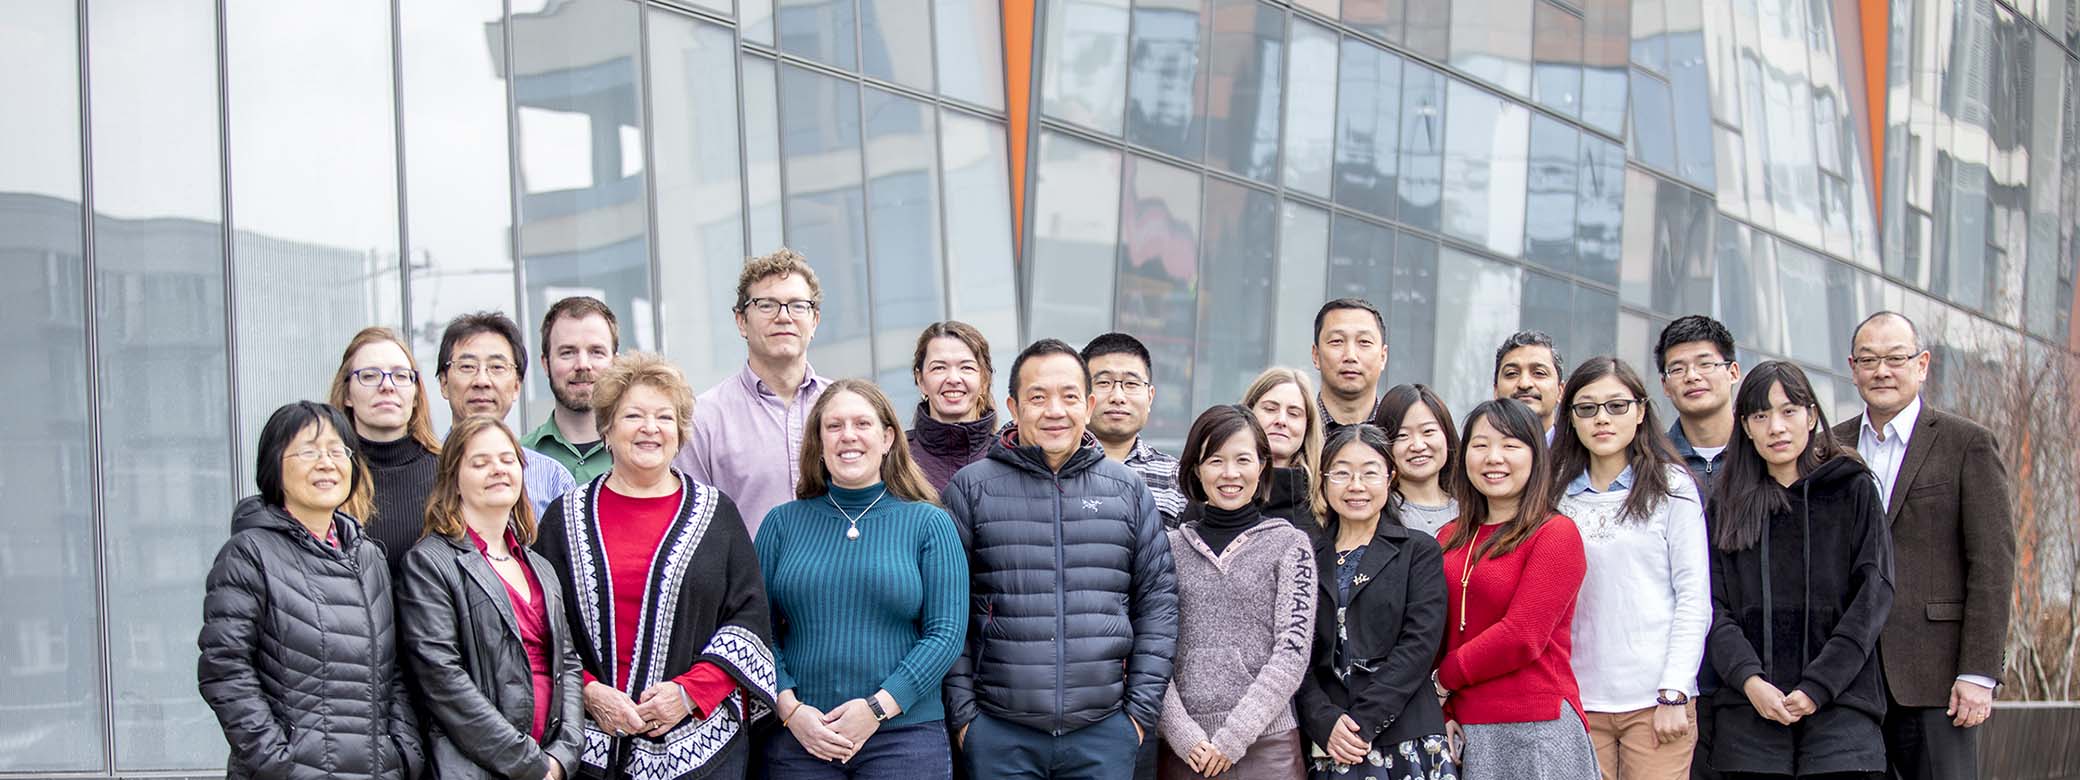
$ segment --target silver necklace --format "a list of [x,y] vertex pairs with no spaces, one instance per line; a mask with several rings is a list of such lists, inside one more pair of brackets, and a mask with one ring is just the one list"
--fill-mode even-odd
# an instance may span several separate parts
[[856,540],[860,538],[861,534],[857,523],[888,494],[885,487],[880,495],[856,516],[848,513],[827,493],[826,498],[829,503],[841,513],[848,521],[849,526],[845,536],[849,540]]

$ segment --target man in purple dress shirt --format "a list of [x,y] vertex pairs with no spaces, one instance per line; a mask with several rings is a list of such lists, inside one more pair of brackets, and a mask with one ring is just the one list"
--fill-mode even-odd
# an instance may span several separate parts
[[806,356],[820,318],[821,291],[817,275],[802,255],[785,248],[748,261],[739,276],[733,310],[737,329],[746,342],[748,357],[745,368],[697,396],[692,436],[674,460],[675,467],[694,479],[719,489],[734,502],[754,538],[768,510],[794,499],[806,415],[830,381],[815,373]]

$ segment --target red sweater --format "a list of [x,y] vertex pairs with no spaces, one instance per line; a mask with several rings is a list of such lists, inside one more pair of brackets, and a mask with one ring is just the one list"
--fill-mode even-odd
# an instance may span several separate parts
[[[1559,718],[1561,701],[1570,702],[1578,714],[1583,710],[1571,665],[1571,628],[1577,596],[1587,570],[1583,544],[1574,522],[1555,513],[1528,539],[1507,554],[1473,561],[1469,576],[1467,566],[1468,553],[1493,536],[1499,525],[1478,528],[1472,544],[1443,552],[1449,602],[1445,638],[1438,679],[1452,694],[1446,703],[1447,715],[1463,724],[1538,722]],[[1439,539],[1450,538],[1456,523],[1439,531]]]
[[[643,611],[653,559],[682,502],[682,490],[657,498],[627,498],[603,486],[600,495],[601,538],[614,591],[614,637],[618,680],[608,684],[627,691],[632,662],[635,637]],[[692,703],[695,716],[705,719],[736,689],[735,680],[712,662],[698,661],[686,672],[670,679],[682,686]],[[583,676],[586,683],[596,681],[588,670]]]

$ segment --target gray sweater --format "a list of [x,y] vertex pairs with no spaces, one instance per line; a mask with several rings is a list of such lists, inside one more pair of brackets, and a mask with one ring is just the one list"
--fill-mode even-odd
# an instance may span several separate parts
[[1291,703],[1309,664],[1315,609],[1316,567],[1309,535],[1284,520],[1269,516],[1231,542],[1218,557],[1197,536],[1196,523],[1167,531],[1176,569],[1179,612],[1178,664],[1164,697],[1159,729],[1173,751],[1184,757],[1202,741],[1211,741],[1224,757],[1238,762],[1258,738],[1298,728]]

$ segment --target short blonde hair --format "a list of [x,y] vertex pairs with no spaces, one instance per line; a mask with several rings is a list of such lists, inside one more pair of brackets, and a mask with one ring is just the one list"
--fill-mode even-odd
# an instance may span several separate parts
[[783,247],[771,253],[748,259],[741,270],[736,288],[736,300],[731,311],[742,314],[749,303],[751,286],[766,279],[774,277],[799,276],[806,282],[810,290],[810,299],[820,306],[822,300],[820,283],[817,275],[805,257],[792,249]]
[[604,442],[627,391],[634,386],[648,386],[661,392],[670,400],[675,412],[680,444],[684,445],[691,437],[694,397],[693,391],[678,368],[660,354],[644,352],[628,352],[616,357],[608,369],[596,380],[593,392],[593,410],[596,428]]

